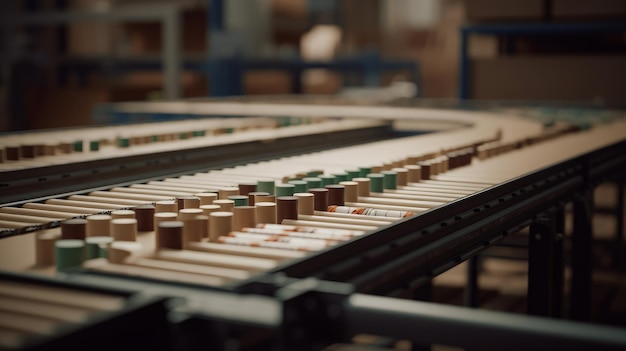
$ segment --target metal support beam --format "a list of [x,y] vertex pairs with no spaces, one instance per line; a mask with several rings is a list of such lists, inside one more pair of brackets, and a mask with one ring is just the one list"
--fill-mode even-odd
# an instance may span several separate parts
[[593,193],[591,187],[576,195],[573,203],[574,207],[574,220],[572,240],[572,248],[571,265],[572,271],[570,305],[570,315],[572,319],[583,321],[589,320],[591,309],[592,260],[591,248],[592,244],[592,225],[593,203]]
[[563,317],[564,279],[564,271],[565,267],[564,262],[564,244],[565,222],[565,208],[563,206],[556,210],[554,216],[555,224],[554,222],[555,234],[554,241],[552,249],[553,253],[553,277],[552,282],[553,286],[552,303],[552,311],[551,315],[554,317]]
[[562,317],[563,285],[564,278],[563,251],[563,235],[565,223],[564,209],[560,207],[547,214],[542,215],[530,225],[529,237],[528,284],[528,314],[556,317]]
[[552,296],[553,292],[552,288],[553,268],[553,245],[555,236],[554,219],[550,216],[544,215],[531,223],[529,231],[529,246],[527,303],[528,313],[533,315],[550,316],[552,312]]
[[616,230],[613,247],[612,268],[617,270],[621,270],[625,268],[624,235],[624,219],[625,215],[624,208],[624,189],[626,185],[621,179],[620,181],[616,182],[617,188],[617,203],[615,211],[616,223]]
[[164,83],[164,95],[166,99],[171,100],[177,99],[181,97],[181,84],[180,80],[182,68],[181,60],[181,15],[179,11],[173,10],[164,14],[162,33],[163,45],[162,52]]
[[[429,280],[428,282],[414,289],[413,294],[413,299],[420,301],[426,301],[427,302],[431,300],[432,294],[432,280]],[[411,347],[411,351],[431,351],[431,344],[427,342],[422,342],[418,340],[413,340]]]
[[467,280],[466,285],[464,291],[464,305],[468,307],[478,307],[478,298],[479,286],[478,282],[479,276],[479,266],[480,264],[478,255],[477,255],[470,258],[467,262]]
[[462,347],[466,349],[489,350],[530,350],[539,348],[549,350],[564,349],[571,350],[622,350],[626,348],[626,334],[623,329],[570,321],[454,306],[359,294],[352,294],[344,303],[344,325],[349,335],[368,333],[401,339],[417,340],[421,343],[441,344]]

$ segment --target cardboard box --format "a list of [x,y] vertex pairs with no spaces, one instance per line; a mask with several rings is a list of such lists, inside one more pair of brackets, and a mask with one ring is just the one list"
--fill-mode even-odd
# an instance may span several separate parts
[[529,56],[503,57],[492,59],[473,60],[470,65],[470,97],[477,99],[575,101],[600,101],[613,106],[626,104],[626,95],[622,92],[626,91],[626,55],[621,55],[608,56]]
[[92,124],[91,120],[92,110],[95,104],[109,101],[109,93],[103,89],[91,89],[69,88],[65,89],[41,88],[34,88],[26,91],[23,105],[24,109],[24,117],[26,121],[26,125],[28,129],[56,128],[68,127],[83,126]]
[[551,0],[552,18],[555,19],[584,19],[588,20],[599,19],[611,19],[626,18],[626,0],[595,0],[591,1],[587,0]]
[[465,5],[466,19],[469,21],[503,21],[514,20],[518,21],[527,20],[543,20],[546,16],[545,10],[546,6],[545,0],[501,0],[497,1],[487,0],[465,0]]

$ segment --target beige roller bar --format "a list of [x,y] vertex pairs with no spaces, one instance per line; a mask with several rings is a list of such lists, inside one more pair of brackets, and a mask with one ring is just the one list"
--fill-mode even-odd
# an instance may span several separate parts
[[238,256],[230,255],[226,255],[215,253],[209,253],[187,250],[173,250],[161,249],[155,253],[154,258],[171,261],[200,264],[246,270],[252,272],[265,271],[273,268],[277,266],[278,262],[274,260],[255,257]]
[[172,196],[153,195],[135,194],[124,193],[112,191],[95,191],[90,193],[90,195],[94,196],[116,198],[124,199],[139,200],[149,202],[153,202],[155,201],[172,199],[174,197]]
[[299,251],[275,249],[271,248],[252,247],[232,245],[212,243],[208,242],[193,242],[188,244],[188,249],[192,250],[229,255],[265,258],[278,261],[282,261],[304,257],[307,253]]
[[83,201],[89,202],[102,203],[110,203],[118,205],[131,206],[146,204],[146,201],[125,199],[114,198],[93,196],[81,195],[73,195],[67,198],[70,200]]
[[23,205],[23,208],[42,210],[46,211],[55,212],[74,212],[80,215],[94,214],[96,213],[105,211],[105,209],[100,209],[83,207],[71,206],[57,205],[53,204],[31,203],[27,203]]
[[86,261],[83,266],[85,268],[103,272],[162,280],[167,281],[210,286],[217,286],[225,284],[225,280],[217,277],[211,276],[173,271],[167,271],[159,269],[122,264],[118,264],[109,262],[105,259],[95,259]]
[[54,199],[49,199],[44,203],[54,205],[71,206],[91,208],[97,209],[101,211],[118,209],[126,207],[125,205],[121,204],[109,204],[97,202],[77,201],[72,200]]
[[35,209],[12,207],[4,207],[0,209],[0,213],[14,214],[19,215],[32,216],[36,216],[52,218],[59,219],[66,219],[81,215],[81,213],[77,212],[72,213],[70,212],[62,212],[39,210]]
[[0,289],[0,296],[10,296],[35,301],[53,303],[59,305],[71,306],[92,311],[100,310],[105,311],[116,310],[122,307],[124,302],[121,297],[111,296],[107,295],[54,287],[47,287],[44,289],[33,289],[33,285],[6,281],[2,281],[2,289]]

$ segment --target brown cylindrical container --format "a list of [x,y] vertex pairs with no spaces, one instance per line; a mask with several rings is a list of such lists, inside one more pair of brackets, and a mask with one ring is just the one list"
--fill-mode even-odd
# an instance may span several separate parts
[[61,222],[61,239],[75,239],[84,240],[86,236],[86,228],[87,220],[85,219],[76,218],[70,219]]
[[326,185],[325,187],[328,191],[328,205],[337,205],[342,206],[344,205],[344,201],[345,187],[342,185],[332,184],[334,185]]
[[185,208],[180,210],[179,209],[177,220],[179,221],[183,221],[191,219],[193,219],[195,216],[204,214],[203,210],[199,208]]
[[[154,220],[153,229],[157,230],[159,223],[167,221],[177,221],[179,215],[175,212],[158,212],[160,213],[155,213],[153,220]],[[160,243],[159,242],[159,236],[155,234],[155,247],[159,247]]]
[[200,198],[196,196],[188,196],[183,198],[183,205],[185,209],[194,208],[199,208],[200,204]]
[[239,192],[240,195],[249,195],[249,193],[256,192],[257,190],[257,183],[255,182],[247,182],[245,183],[240,183],[238,184]]
[[21,148],[22,157],[24,158],[31,159],[36,157],[36,152],[35,147],[36,146],[28,144],[30,145],[22,145]]
[[228,199],[228,196],[235,195],[239,195],[239,188],[237,187],[223,187],[218,190],[218,195],[219,199]]
[[357,202],[358,200],[358,183],[354,181],[344,181],[339,184],[344,186],[344,202]]
[[421,167],[418,165],[408,165],[408,164],[403,167],[407,169],[408,173],[407,174],[407,181],[410,183],[415,183],[420,182],[421,178]]
[[185,197],[177,197],[175,201],[176,201],[177,205],[177,207],[179,210],[184,208],[184,201]]
[[128,218],[135,219],[135,212],[132,210],[114,210],[116,211],[112,211],[111,214],[112,219]]
[[221,211],[220,210],[221,207],[219,205],[211,204],[209,205],[201,205],[200,208],[203,212],[203,215],[209,216],[211,212]]
[[447,171],[448,167],[449,160],[447,156],[443,155],[442,155],[438,157],[438,158],[440,162],[439,167],[439,174],[443,173]]
[[55,262],[55,243],[60,237],[59,232],[46,231],[36,234],[36,243],[35,250],[36,266],[40,267],[45,266],[53,265]]
[[111,236],[110,229],[112,217],[113,216],[100,214],[97,214],[86,217],[87,222],[86,225],[86,237],[97,236]]
[[5,147],[5,156],[7,160],[11,160],[16,161],[20,159],[21,157],[21,149],[19,146],[9,145]]
[[219,237],[227,235],[232,229],[233,212],[220,211],[210,213],[209,226],[209,233],[211,242],[216,242]]
[[314,194],[314,209],[317,211],[327,211],[328,209],[328,193],[329,193],[328,189],[324,188],[313,188],[308,190],[310,193]]
[[255,195],[255,199],[254,201],[255,205],[257,202],[276,202],[276,198],[275,195]]
[[184,225],[183,230],[183,247],[185,248],[189,242],[200,242],[204,238],[208,237],[208,225],[209,217],[205,215],[198,215],[191,219],[183,221]]
[[233,221],[233,230],[238,231],[245,227],[255,227],[257,223],[256,214],[256,206],[239,206],[234,208]]
[[415,156],[408,156],[410,157],[406,157],[405,160],[404,164],[407,165],[414,165],[419,161],[419,157]]
[[157,233],[159,245],[158,248],[167,248],[172,249],[179,250],[183,249],[183,229],[184,223],[180,221],[164,221],[160,222],[157,228]]
[[216,193],[207,192],[205,193],[199,193],[194,195],[200,199],[200,206],[205,205],[211,205],[213,201],[218,199],[218,194]]
[[408,169],[404,168],[393,168],[392,171],[395,171],[397,175],[397,185],[400,186],[406,186],[408,182]]
[[55,155],[56,153],[56,146],[52,144],[48,144],[44,145],[44,155],[48,155],[47,156],[51,155]]
[[277,224],[277,207],[275,202],[258,202],[255,204],[256,210],[257,223]]
[[137,220],[133,218],[118,218],[116,219],[112,219],[111,224],[111,234],[116,241],[136,241],[137,233]]
[[177,201],[171,200],[165,200],[161,201],[157,201],[155,204],[155,212],[157,213],[168,212],[172,212],[177,213],[178,211],[178,205]]
[[308,193],[295,193],[294,196],[298,198],[298,214],[307,215],[314,215],[314,194],[306,192]]
[[358,183],[357,188],[358,196],[362,196],[366,197],[370,196],[370,180],[369,178],[359,177],[360,178],[355,178],[352,180]]
[[232,211],[234,207],[234,202],[233,200],[225,199],[217,199],[219,200],[214,200],[213,204],[216,205],[220,206],[220,211],[231,212],[233,212]]
[[256,201],[256,196],[267,196],[271,195],[267,192],[258,192],[254,191],[256,192],[252,192],[245,194],[241,194],[244,195],[248,195],[248,203],[250,206],[254,206]]
[[420,179],[423,180],[429,180],[431,175],[431,171],[432,163],[429,161],[426,161],[419,163],[420,168],[421,166],[421,174]]
[[297,219],[298,213],[298,198],[293,196],[281,196],[277,198],[277,223],[281,223],[285,219]]
[[149,204],[141,205],[134,208],[135,213],[135,217],[137,220],[137,227],[138,231],[145,232],[154,230],[154,222],[155,206]]

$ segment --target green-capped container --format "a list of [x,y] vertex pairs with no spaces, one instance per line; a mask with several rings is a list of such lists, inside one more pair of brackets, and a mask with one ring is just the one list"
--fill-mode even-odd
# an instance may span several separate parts
[[[93,236],[85,238],[86,248],[86,258],[89,259],[104,257],[106,258],[106,246],[112,242],[113,242],[113,237],[109,236]],[[105,256],[102,255],[105,254]]]
[[276,197],[283,196],[291,196],[294,194],[295,190],[295,185],[291,184],[277,184],[275,187],[275,192]]
[[232,195],[227,197],[229,198],[227,199],[234,201],[234,206],[237,207],[244,206],[248,206],[249,197],[246,195]]
[[287,183],[294,185],[294,193],[299,193],[306,192],[307,190],[307,182],[302,180],[292,180]]
[[367,177],[369,173],[370,175],[372,171],[372,168],[370,167],[359,167],[359,177]]
[[266,192],[270,194],[270,195],[274,195],[275,193],[275,181],[273,180],[261,180],[257,181],[257,189],[255,189],[259,192]]
[[306,177],[301,180],[305,181],[307,184],[307,191],[308,189],[317,188],[321,188],[322,186],[322,180],[318,177]]
[[381,172],[383,176],[383,185],[384,189],[396,189],[397,187],[397,173],[394,171],[384,171],[382,172]]
[[75,239],[63,239],[55,241],[55,254],[56,268],[60,271],[79,266],[81,266],[85,258],[85,243],[83,240]]
[[346,179],[350,181],[354,178],[356,178],[361,177],[359,169],[350,169],[346,170],[346,171],[348,179]]
[[371,179],[370,180],[370,191],[373,192],[383,192],[384,186],[383,188],[383,183],[384,175],[379,173],[369,173],[371,174],[367,174],[367,178]]
[[325,185],[337,184],[336,177],[332,175],[320,175],[319,177],[322,181],[322,187],[327,186]]

